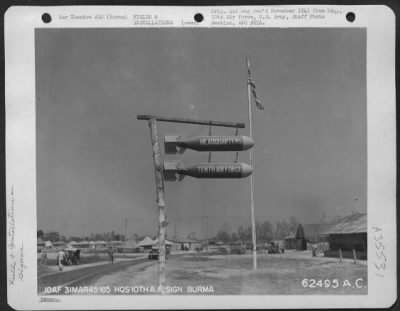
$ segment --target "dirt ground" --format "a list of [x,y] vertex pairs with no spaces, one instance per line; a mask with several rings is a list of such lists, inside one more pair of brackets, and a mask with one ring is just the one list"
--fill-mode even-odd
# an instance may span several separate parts
[[[340,262],[335,258],[327,258],[323,257],[313,258],[310,252],[290,252],[282,254],[258,254],[258,270],[252,270],[252,255],[219,255],[209,256],[202,254],[190,254],[169,258],[166,267],[166,277],[169,294],[208,294],[219,295],[236,294],[256,295],[321,294],[326,295],[348,294],[350,295],[367,294],[367,266],[365,261],[360,261],[354,264],[352,260],[344,260]],[[111,275],[105,276],[97,280],[94,286],[127,287],[147,287],[151,286],[158,287],[158,262],[150,261]]]
[[[93,253],[84,253],[84,252],[80,254],[80,265],[89,264],[106,263],[110,261],[110,257],[108,253],[103,252]],[[58,252],[47,252],[47,264],[43,265],[48,267],[46,268],[52,269],[58,269],[58,264],[57,260]],[[134,258],[140,258],[148,255],[141,253],[135,253],[133,254],[129,253],[125,254],[121,253],[114,253],[114,260],[126,260]],[[42,254],[40,252],[37,256],[38,266],[41,261]],[[41,270],[47,269],[42,267]]]
[[[105,259],[99,260],[98,261],[92,260],[92,261],[88,263],[78,264],[80,265],[63,266],[63,271],[61,272],[66,272],[83,269],[89,267],[108,264],[110,263],[110,260],[107,256]],[[52,264],[44,265],[38,264],[38,276],[41,277],[41,276],[50,274],[55,273],[59,273],[59,267],[56,263],[55,261],[50,263]],[[146,258],[146,256],[142,254],[143,255],[129,256],[125,256],[127,257],[122,256],[115,258],[114,259],[114,263],[117,263],[123,261],[128,261],[133,259],[137,259]]]

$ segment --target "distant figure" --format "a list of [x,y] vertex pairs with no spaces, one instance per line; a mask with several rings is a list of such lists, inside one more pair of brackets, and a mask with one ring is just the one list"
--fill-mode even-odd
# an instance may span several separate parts
[[312,257],[317,257],[317,247],[314,243],[312,246]]
[[42,253],[40,263],[43,265],[47,265],[48,258],[47,257],[47,252],[43,249],[42,248],[41,253]]
[[110,248],[109,253],[111,262],[113,265],[114,257],[114,252],[112,248]]
[[63,269],[63,265],[62,263],[65,258],[66,255],[65,254],[61,249],[58,254],[58,259],[59,271],[62,271]]

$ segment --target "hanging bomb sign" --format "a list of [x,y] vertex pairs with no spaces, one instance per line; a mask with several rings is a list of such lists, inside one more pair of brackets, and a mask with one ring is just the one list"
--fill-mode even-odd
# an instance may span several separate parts
[[252,174],[253,170],[251,166],[245,163],[202,163],[189,166],[186,167],[181,161],[164,161],[164,176],[166,180],[182,180],[186,176],[190,176],[196,178],[243,178],[247,177]]
[[190,149],[198,151],[242,151],[250,149],[254,146],[254,142],[252,138],[247,136],[196,136],[191,138],[185,139],[180,136],[166,135],[164,141],[165,153],[170,154],[183,153],[186,149]]

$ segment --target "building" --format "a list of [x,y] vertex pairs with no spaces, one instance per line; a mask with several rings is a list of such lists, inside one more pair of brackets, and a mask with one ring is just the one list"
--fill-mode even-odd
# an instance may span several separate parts
[[306,250],[307,248],[307,243],[303,227],[300,223],[297,227],[296,232],[284,238],[284,248],[287,249]]
[[93,246],[94,244],[94,249],[106,249],[107,247],[107,243],[105,241],[97,240],[99,241],[94,241]]
[[175,237],[170,239],[170,242],[172,242],[175,249],[176,250],[181,250],[186,251],[193,250],[197,250],[202,248],[202,244],[201,241],[195,240],[188,238],[183,238]]
[[66,247],[66,243],[63,241],[55,241],[57,242],[53,242],[53,248],[56,250],[61,250],[65,248]]
[[307,243],[312,244],[318,243],[327,241],[325,235],[324,237],[324,232],[330,228],[332,226],[329,224],[305,224],[303,227],[304,231],[304,235],[307,242]]
[[342,256],[345,258],[353,258],[353,249],[356,253],[357,259],[367,259],[367,217],[365,213],[353,213],[353,214],[345,217],[335,222],[329,229],[324,232],[327,238],[329,245],[329,249],[324,252],[325,256],[330,257],[339,257],[339,250],[341,250]]
[[324,236],[324,232],[332,225],[326,224],[307,224],[303,225],[299,224],[296,229],[296,233],[290,235],[284,238],[284,245],[285,249],[289,249],[304,250],[309,249],[311,244],[315,244],[327,241],[326,240],[326,236]]
[[[171,250],[176,250],[176,248],[174,249],[174,243],[171,241],[166,239],[165,242],[166,248],[168,248],[171,252]],[[159,238],[155,239],[153,244],[152,248],[158,248],[158,239]]]
[[137,242],[135,240],[131,239],[124,241],[123,252],[126,252],[131,253],[136,252],[137,248]]
[[90,242],[88,241],[79,241],[81,242],[77,242],[75,246],[76,248],[83,249],[89,249],[90,247]]
[[137,243],[136,247],[141,248],[144,250],[151,250],[155,242],[155,241],[150,238],[151,237],[146,236],[143,240],[138,243]]
[[285,237],[284,240],[283,244],[285,249],[296,249],[296,235],[294,234],[290,234],[290,235]]
[[69,246],[73,248],[75,248],[77,244],[77,242],[72,240],[72,241],[69,242],[68,245]]

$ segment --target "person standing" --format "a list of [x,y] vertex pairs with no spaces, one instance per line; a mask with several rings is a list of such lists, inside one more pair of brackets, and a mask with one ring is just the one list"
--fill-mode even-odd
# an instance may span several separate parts
[[63,250],[60,250],[58,254],[58,259],[59,271],[62,271],[63,269],[63,261],[65,258],[65,252],[64,254]]
[[113,248],[110,248],[110,249],[109,253],[111,262],[113,265],[114,257],[114,252]]
[[317,246],[314,244],[312,244],[312,257],[317,257]]

